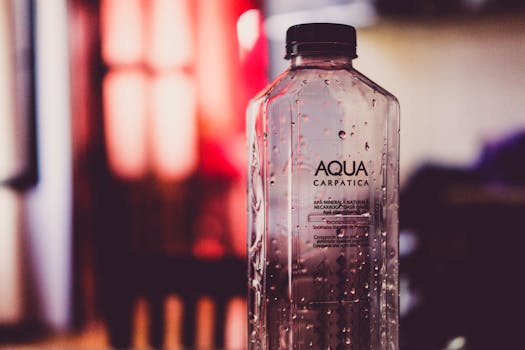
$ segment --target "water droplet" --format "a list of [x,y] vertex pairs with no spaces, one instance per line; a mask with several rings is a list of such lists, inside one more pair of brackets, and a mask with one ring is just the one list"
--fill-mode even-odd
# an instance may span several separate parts
[[330,80],[326,79],[325,81],[324,79],[324,83],[327,85],[331,84],[330,83]]
[[340,228],[342,227],[336,229],[337,237],[341,238],[344,237],[345,232],[344,228]]
[[352,132],[351,131],[350,136],[354,136],[354,134],[356,133]]
[[369,144],[367,143],[369,142],[365,142],[365,149],[367,152],[370,148]]
[[366,122],[365,120],[364,125],[367,126],[368,124],[367,120]]
[[374,99],[376,98],[372,99],[372,107],[375,107],[376,99]]
[[354,123],[352,126],[352,129],[355,129],[356,125]]
[[344,130],[340,130],[342,131],[339,131],[338,135],[340,139],[345,139],[346,137],[346,132]]
[[326,312],[327,315],[331,315],[332,311],[331,309],[327,309]]
[[303,84],[307,84],[308,82],[305,78],[302,82]]

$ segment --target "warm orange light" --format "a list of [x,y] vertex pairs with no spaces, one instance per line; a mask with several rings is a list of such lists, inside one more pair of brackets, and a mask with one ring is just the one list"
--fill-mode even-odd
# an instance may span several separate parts
[[20,198],[14,192],[0,188],[0,323],[9,323],[18,322],[22,314],[21,301],[20,258],[20,253],[19,244],[21,204]]
[[242,349],[245,347],[246,335],[246,310],[247,308],[245,298],[235,297],[229,303],[227,309],[226,322],[225,347],[227,349]]
[[173,180],[184,178],[193,171],[197,163],[196,140],[195,88],[191,78],[181,73],[172,73],[160,76],[153,81],[151,99],[152,114],[151,127],[152,156],[154,168],[159,177],[164,179]]
[[200,349],[211,349],[213,344],[214,331],[214,327],[215,317],[214,318],[215,305],[212,299],[208,297],[200,297],[197,303],[197,308],[196,312],[197,316],[197,325],[198,333],[197,331],[195,342],[196,340],[195,348]]
[[100,5],[101,21],[102,49],[102,55],[105,62],[109,64],[122,65],[128,65],[140,62],[143,57],[144,9],[143,0],[102,0]]
[[146,172],[147,163],[146,132],[146,77],[140,70],[127,70],[123,72],[111,72],[105,78],[103,84],[103,92],[105,136],[109,161],[111,168],[116,174],[125,178],[137,178],[143,176]]
[[158,69],[163,69],[180,67],[191,64],[193,57],[193,40],[191,26],[191,21],[188,2],[179,0],[155,0],[151,2],[151,15],[149,23],[149,31],[147,56],[147,60],[151,67]]
[[184,308],[184,304],[182,298],[174,295],[170,295],[166,297],[164,304],[165,310],[165,328],[164,349],[179,349],[183,348],[181,338],[182,331],[183,325],[183,317],[182,313]]

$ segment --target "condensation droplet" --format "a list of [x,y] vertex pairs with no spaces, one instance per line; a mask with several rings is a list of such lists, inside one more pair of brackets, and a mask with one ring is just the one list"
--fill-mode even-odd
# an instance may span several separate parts
[[375,107],[376,101],[375,97],[373,100],[372,98],[372,107]]
[[331,84],[330,83],[330,80],[326,79],[325,81],[324,79],[324,83],[327,85]]
[[342,131],[339,131],[338,135],[340,139],[345,139],[346,137],[346,132],[344,130],[340,130]]
[[367,152],[370,148],[369,144],[367,143],[369,142],[365,142],[365,149]]
[[337,237],[341,238],[344,237],[345,232],[344,228],[340,227],[336,229]]
[[303,84],[307,84],[308,82],[305,78],[302,82]]

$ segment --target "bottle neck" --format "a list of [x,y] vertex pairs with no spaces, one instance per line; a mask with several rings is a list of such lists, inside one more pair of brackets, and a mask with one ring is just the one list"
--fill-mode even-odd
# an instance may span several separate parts
[[299,55],[291,58],[291,69],[313,68],[324,69],[345,69],[352,68],[352,58],[347,56],[305,56]]

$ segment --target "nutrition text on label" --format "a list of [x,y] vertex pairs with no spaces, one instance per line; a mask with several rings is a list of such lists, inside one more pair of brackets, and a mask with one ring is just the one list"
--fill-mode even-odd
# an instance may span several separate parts
[[361,247],[369,245],[368,237],[360,232],[354,227],[348,226],[336,226],[318,225],[314,225],[313,230],[329,230],[336,233],[319,233],[313,235],[313,248],[338,248]]

